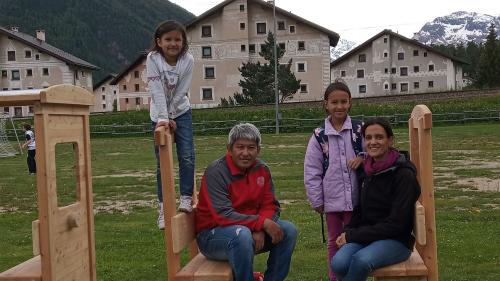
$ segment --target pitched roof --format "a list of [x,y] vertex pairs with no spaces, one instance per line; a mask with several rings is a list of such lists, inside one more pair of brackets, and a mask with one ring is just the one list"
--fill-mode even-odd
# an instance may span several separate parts
[[102,79],[93,86],[93,90],[95,90],[108,81],[115,78],[118,75],[114,73],[110,73],[108,74]]
[[137,58],[125,69],[117,75],[116,76],[110,83],[112,85],[116,85],[124,76],[128,74],[129,71],[135,68],[138,64],[142,63],[142,61],[146,59],[148,53],[145,51],[141,52],[140,52]]
[[[339,40],[339,36],[336,32],[332,31],[312,22],[298,16],[294,14],[276,6],[276,13],[280,13],[294,19],[299,22],[303,23],[312,27],[318,30],[327,34],[329,38],[330,42],[330,46],[335,47]],[[190,21],[185,24],[187,30],[188,29],[206,18],[214,14],[228,4],[236,0],[226,0],[208,10],[199,16]],[[261,5],[261,6],[269,9],[273,9],[273,4],[262,0],[248,0],[248,2],[254,2]]]
[[17,40],[38,50],[61,60],[69,64],[93,70],[98,70],[100,68],[90,63],[72,55],[49,44],[30,35],[17,31],[13,31],[6,28],[0,26],[0,33]]
[[398,38],[401,40],[406,42],[410,44],[416,45],[428,51],[436,53],[440,55],[448,58],[459,63],[466,64],[469,63],[463,60],[463,59],[452,56],[441,51],[421,43],[419,41],[405,37],[388,29],[385,29],[358,46],[353,49],[342,56],[336,59],[335,61],[331,62],[330,67],[332,67],[339,64],[347,59],[352,55],[364,48],[368,46],[376,39],[384,35],[390,35]]

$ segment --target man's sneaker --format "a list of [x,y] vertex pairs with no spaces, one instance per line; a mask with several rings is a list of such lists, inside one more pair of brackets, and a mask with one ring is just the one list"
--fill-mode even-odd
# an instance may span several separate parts
[[178,209],[179,211],[188,213],[192,212],[193,208],[192,205],[192,197],[190,196],[180,196],[180,203]]
[[159,215],[157,221],[158,228],[161,230],[163,230],[165,226],[164,218],[163,203],[164,202],[159,202]]

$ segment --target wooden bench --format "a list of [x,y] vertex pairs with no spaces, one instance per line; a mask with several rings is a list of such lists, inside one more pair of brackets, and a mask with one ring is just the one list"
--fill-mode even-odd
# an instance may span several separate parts
[[[36,153],[37,171],[36,175],[39,219],[32,223],[33,243],[33,251],[34,257],[0,274],[0,281],[68,281],[72,280],[85,281],[96,281],[95,263],[94,228],[92,200],[92,185],[90,149],[89,109],[94,103],[94,96],[85,89],[70,85],[58,85],[41,90],[16,91],[15,94],[4,92],[0,95],[0,106],[25,105],[33,105],[34,111],[35,134],[37,138],[37,149]],[[66,206],[58,206],[57,193],[55,146],[60,143],[72,143],[75,162],[76,202]]]
[[[174,186],[174,176],[172,146],[173,140],[171,133],[163,127],[160,127],[155,130],[155,141],[159,148],[161,174],[165,222],[165,241],[168,281],[233,281],[233,275],[230,265],[226,262],[216,261],[206,259],[198,250],[195,231],[194,212],[189,214],[183,213],[176,213],[176,194]],[[184,249],[188,249],[188,257],[189,261],[183,267],[181,263],[181,255]],[[196,203],[196,189],[192,200]]]
[[415,248],[408,260],[400,263],[375,270],[372,275],[376,281],[394,281],[398,280],[415,281],[438,281],[437,252],[435,219],[434,196],[432,165],[432,139],[431,135],[432,121],[432,115],[429,109],[424,105],[416,105],[413,110],[409,122],[410,156],[411,160],[417,168],[418,172],[418,178],[421,188],[421,195],[415,207],[415,214],[414,233],[416,240]]

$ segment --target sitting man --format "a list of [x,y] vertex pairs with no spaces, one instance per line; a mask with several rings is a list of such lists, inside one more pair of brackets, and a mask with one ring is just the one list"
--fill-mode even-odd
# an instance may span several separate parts
[[274,195],[274,189],[270,171],[266,164],[256,158],[260,152],[261,136],[259,131],[253,124],[245,123],[234,126],[229,133],[226,155],[215,161],[208,166],[203,177],[200,192],[196,213],[196,223],[197,241],[201,253],[210,259],[229,261],[236,281],[254,281],[253,266],[254,254],[270,251],[264,280],[270,280],[283,281],[288,274],[292,255],[296,243],[297,231],[292,223],[279,219],[280,206]]

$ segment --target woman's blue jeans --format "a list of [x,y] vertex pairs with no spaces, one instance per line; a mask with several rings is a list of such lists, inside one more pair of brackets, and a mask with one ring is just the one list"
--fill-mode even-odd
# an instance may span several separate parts
[[364,281],[368,278],[369,273],[378,268],[404,261],[411,255],[411,251],[403,244],[396,240],[386,239],[388,240],[379,240],[366,245],[355,243],[348,243],[342,246],[333,258],[331,262],[331,267],[338,281]]
[[[191,109],[174,119],[176,123],[177,128],[174,133],[177,153],[177,157],[179,165],[179,176],[180,194],[184,196],[192,196],[194,187],[195,158],[193,133],[192,124],[192,112]],[[159,155],[159,148],[155,144],[156,167],[157,193],[159,202],[163,202]],[[154,130],[156,126],[156,122],[152,122],[153,134],[154,136]]]
[[[201,253],[210,259],[217,260],[227,260],[231,265],[234,275],[236,281],[254,281],[253,274],[254,242],[251,230],[245,226],[239,225],[231,225],[233,226],[217,227],[206,230],[198,234],[197,241]],[[278,220],[277,222],[281,227],[284,233],[284,239],[276,244],[272,244],[270,236],[266,234],[263,252],[270,251],[267,263],[267,269],[264,275],[264,281],[280,281],[284,280],[288,274],[290,266],[292,254],[295,247],[297,236],[297,228],[291,223],[284,220]]]

